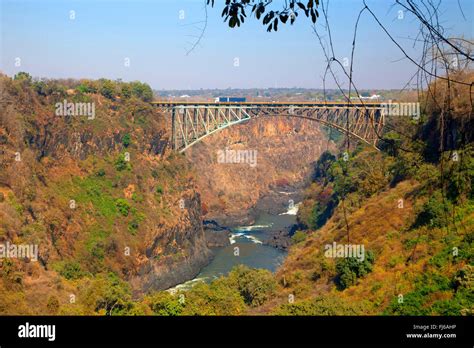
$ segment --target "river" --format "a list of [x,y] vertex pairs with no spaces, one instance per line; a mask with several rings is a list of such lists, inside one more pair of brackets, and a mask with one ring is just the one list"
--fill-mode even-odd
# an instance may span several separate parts
[[227,275],[234,266],[241,264],[246,265],[252,268],[260,268],[267,269],[273,272],[281,265],[287,254],[287,252],[262,243],[268,236],[270,231],[275,230],[288,230],[292,225],[296,223],[296,215],[299,205],[295,205],[287,211],[278,215],[272,215],[268,213],[263,213],[258,217],[253,225],[247,226],[240,226],[231,228],[232,233],[229,246],[213,249],[215,256],[209,264],[201,270],[197,277],[182,284],[178,285],[170,290],[171,291],[188,289],[198,282],[209,282],[223,275]]

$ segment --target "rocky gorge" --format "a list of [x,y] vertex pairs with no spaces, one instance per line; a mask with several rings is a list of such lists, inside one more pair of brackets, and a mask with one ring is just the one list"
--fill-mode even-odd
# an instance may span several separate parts
[[[190,149],[184,156],[173,153],[168,145],[169,131],[166,117],[147,103],[136,98],[108,98],[96,93],[84,93],[74,87],[80,82],[68,81],[68,90],[52,86],[50,90],[38,92],[30,80],[14,80],[1,75],[3,89],[0,137],[2,146],[0,154],[0,209],[0,241],[15,241],[19,243],[39,243],[39,263],[25,263],[13,260],[12,267],[24,275],[21,288],[16,290],[24,294],[25,306],[32,300],[46,304],[51,294],[63,299],[72,283],[112,272],[128,283],[136,296],[155,290],[163,290],[193,278],[213,259],[216,248],[229,247],[232,226],[252,224],[262,212],[277,214],[288,210],[289,205],[295,203],[311,171],[311,165],[325,149],[334,147],[317,124],[289,118],[271,118],[259,119],[227,129]],[[66,99],[73,101],[95,103],[95,119],[54,114],[54,104]],[[258,165],[217,163],[216,149],[256,149]],[[271,232],[262,242],[284,250],[289,245],[288,232],[285,228]],[[62,286],[54,287],[59,278]]]
[[[334,143],[328,140],[327,135],[317,123],[290,117],[264,117],[226,129],[189,149],[187,156],[198,174],[196,178],[197,185],[202,197],[204,218],[215,221],[224,226],[231,227],[242,225],[252,225],[257,217],[263,213],[274,215],[282,214],[302,199],[302,191],[308,183],[313,169],[312,165],[318,159],[322,152],[328,149],[334,151],[336,147]],[[217,158],[218,151],[223,149],[256,151],[256,166],[252,167],[246,163],[218,163]],[[268,231],[263,243],[286,250],[290,244],[291,226],[287,228]]]

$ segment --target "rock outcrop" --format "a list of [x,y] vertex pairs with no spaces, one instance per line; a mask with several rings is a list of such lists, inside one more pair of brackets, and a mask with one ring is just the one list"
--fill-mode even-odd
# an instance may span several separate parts
[[230,237],[231,233],[229,229],[225,227],[219,225],[216,221],[212,220],[204,220],[203,225],[204,223],[204,230],[207,246],[211,248],[218,247],[222,247],[230,245]]

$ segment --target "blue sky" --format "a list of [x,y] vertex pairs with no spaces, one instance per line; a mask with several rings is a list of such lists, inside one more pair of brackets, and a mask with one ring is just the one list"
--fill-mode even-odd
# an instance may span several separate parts
[[[217,0],[215,8],[208,8],[207,28],[199,45],[187,55],[203,24],[192,25],[205,19],[204,0],[79,0],[1,0],[1,37],[0,70],[9,75],[25,70],[34,76],[54,78],[104,78],[143,81],[158,89],[241,88],[292,87],[320,88],[326,61],[308,19],[299,17],[294,26],[280,26],[277,33],[267,33],[261,23],[251,18],[239,29],[229,29],[220,16],[223,1]],[[403,56],[376,25],[370,15],[364,14],[359,26],[354,79],[360,88],[402,88],[416,69],[406,60],[400,60]],[[350,56],[353,28],[359,11],[362,7],[362,0],[330,0],[329,16],[336,55],[339,59]],[[411,46],[418,29],[418,23],[407,14],[402,20],[397,18],[399,8],[392,6],[394,0],[367,0],[368,4],[408,51],[416,57],[419,52]],[[467,19],[463,19],[456,0],[444,0],[441,7],[443,23],[451,34],[473,38],[473,0],[459,0]],[[15,66],[15,58],[21,58],[21,66]],[[126,58],[130,59],[130,66],[124,66]],[[69,18],[73,10],[76,18]],[[237,57],[240,66],[234,66]],[[274,1],[277,7],[280,1]]]

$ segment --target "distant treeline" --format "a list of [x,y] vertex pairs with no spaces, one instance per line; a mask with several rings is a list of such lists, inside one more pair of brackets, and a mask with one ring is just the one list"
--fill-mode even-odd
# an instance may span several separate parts
[[148,84],[137,81],[129,82],[124,82],[119,79],[115,81],[103,78],[98,80],[82,79],[78,80],[74,79],[56,79],[34,78],[29,74],[25,72],[20,72],[14,76],[14,80],[21,80],[26,83],[31,84],[33,88],[39,95],[44,96],[56,95],[65,96],[72,93],[89,94],[99,94],[111,100],[137,98],[147,102],[152,101],[153,97],[153,92],[151,88]]
[[[213,98],[220,96],[237,96],[255,98],[255,97],[274,98],[299,98],[302,100],[323,100],[336,101],[345,100],[345,95],[348,96],[348,91],[344,91],[344,95],[339,89],[320,89],[296,88],[255,88],[243,89],[239,88],[217,89],[197,89],[193,90],[189,89],[177,90],[153,90],[158,97],[179,97],[183,96]],[[360,95],[364,97],[368,97],[374,94],[380,95],[384,99],[402,100],[411,99],[416,95],[416,91],[393,89],[388,90],[376,89],[359,90]],[[353,91],[351,97],[359,97]]]

